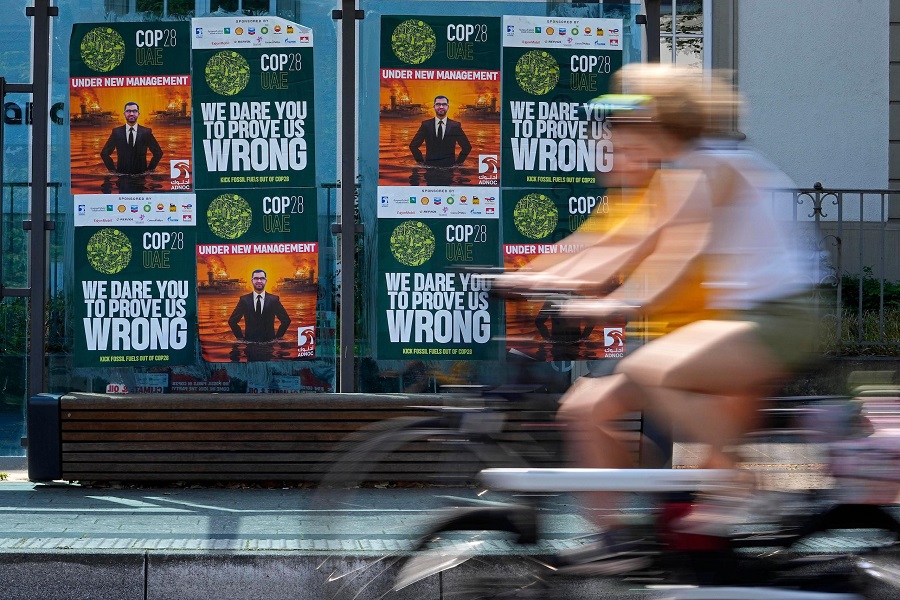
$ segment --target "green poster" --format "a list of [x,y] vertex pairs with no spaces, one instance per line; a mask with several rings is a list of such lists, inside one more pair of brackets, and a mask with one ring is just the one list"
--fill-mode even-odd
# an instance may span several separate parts
[[566,19],[543,17],[504,17],[503,83],[502,88],[503,105],[501,175],[501,187],[550,188],[558,184],[574,185],[573,192],[582,193],[576,188],[594,186],[597,175],[611,171],[613,159],[612,134],[604,116],[591,108],[590,100],[608,91],[611,75],[622,66],[621,38],[622,22],[616,19]]
[[[520,269],[539,256],[576,254],[581,248],[565,240],[593,214],[592,226],[604,227],[603,216],[609,213],[609,199],[601,177],[612,169],[614,156],[613,136],[605,114],[595,109],[590,101],[608,91],[612,74],[622,66],[622,20],[612,19],[505,16],[504,20],[502,153],[501,158],[503,265],[506,270]],[[539,360],[581,360],[623,356],[625,331],[621,322],[600,323],[587,319],[561,318],[549,302],[512,300],[505,302],[507,350]]]
[[[379,196],[403,195],[403,187],[416,187],[429,193],[431,187],[498,187],[499,181],[500,123],[500,19],[495,17],[396,16],[381,16],[381,58],[379,104]],[[458,196],[467,192],[452,189]]]
[[193,274],[195,208],[190,117],[191,98],[189,25],[183,22],[151,23],[74,24],[70,41],[70,125],[71,179],[74,205],[76,304],[75,366],[82,367],[111,366],[166,366],[193,363],[196,337],[196,295]]
[[70,41],[70,138],[72,194],[156,193],[174,191],[191,191],[192,185],[190,110],[191,104],[190,51],[189,24],[185,22],[125,23],[75,24]]
[[[563,259],[567,255],[573,255],[584,249],[581,245],[567,241],[568,236],[581,227],[606,227],[604,216],[609,213],[609,197],[599,187],[588,195],[574,196],[567,185],[559,185],[555,189],[531,191],[527,190],[504,190],[503,202],[507,209],[503,214],[503,266],[508,271],[520,270],[537,257],[550,254]],[[624,356],[624,324],[617,319],[602,323],[589,319],[560,318],[554,311],[553,304],[533,300],[511,299],[505,302],[507,350],[539,360],[585,360]],[[584,225],[590,216],[594,220],[588,225]]]
[[[199,334],[203,358],[210,362],[236,362],[308,359],[315,356],[316,301],[318,290],[318,247],[314,189],[269,190],[261,189],[246,189],[237,191],[201,190],[197,192],[200,220],[197,233],[196,282],[198,293]],[[264,292],[258,312],[254,305],[254,293]]]
[[[100,226],[80,226],[75,228],[75,276],[79,284],[76,291],[75,310],[76,335],[73,355],[76,367],[151,366],[186,364],[194,363],[196,332],[194,261],[194,228],[177,225],[147,228],[123,225]],[[143,215],[143,205],[136,207]],[[126,211],[131,215],[131,206],[126,206]]]
[[499,303],[488,297],[488,282],[465,267],[496,267],[499,263],[499,194],[501,29],[498,17],[381,16],[378,207],[377,352],[380,359],[498,359]]
[[198,189],[232,189],[262,187],[296,188],[316,186],[314,135],[314,76],[312,32],[307,28],[276,17],[193,18],[193,48],[194,90],[193,120]]
[[194,133],[196,140],[198,207],[198,239],[196,259],[199,332],[202,356],[208,362],[282,361],[313,358],[316,353],[316,302],[318,291],[318,233],[314,137],[313,38],[311,29],[277,17],[193,18],[193,61],[195,73]]
[[377,287],[378,299],[378,358],[383,359],[453,359],[498,359],[500,354],[498,306],[489,294],[490,282],[476,273],[458,269],[463,265],[495,265],[499,263],[497,219],[379,219],[378,247],[379,271]]

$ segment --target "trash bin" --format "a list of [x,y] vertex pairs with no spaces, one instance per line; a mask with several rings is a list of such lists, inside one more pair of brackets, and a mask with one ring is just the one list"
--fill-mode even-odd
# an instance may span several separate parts
[[28,476],[31,481],[51,481],[61,478],[61,435],[60,402],[61,395],[55,394],[39,394],[28,398],[26,420],[27,425],[26,450]]

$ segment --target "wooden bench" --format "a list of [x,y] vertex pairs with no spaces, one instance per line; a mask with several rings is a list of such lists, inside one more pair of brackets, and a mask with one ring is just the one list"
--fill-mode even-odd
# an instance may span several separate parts
[[[469,394],[299,394],[265,395],[234,394],[124,395],[72,393],[57,397],[58,409],[44,396],[45,407],[34,407],[34,418],[29,418],[29,475],[34,480],[58,479],[87,482],[226,482],[259,481],[314,482],[322,475],[339,442],[355,431],[388,418],[433,415],[428,408],[474,401]],[[402,447],[389,463],[377,465],[369,480],[435,482],[447,476],[450,464],[455,478],[471,480],[484,465],[458,446],[420,442]],[[535,440],[541,452],[530,459],[535,466],[562,466],[561,430],[553,424],[558,396],[532,393],[508,412],[502,438],[511,444],[525,437]],[[641,419],[636,413],[622,422],[622,428],[630,432],[636,453]],[[58,451],[58,468],[32,465],[32,459],[51,462]],[[58,410],[57,440],[52,439],[55,428],[46,426]]]

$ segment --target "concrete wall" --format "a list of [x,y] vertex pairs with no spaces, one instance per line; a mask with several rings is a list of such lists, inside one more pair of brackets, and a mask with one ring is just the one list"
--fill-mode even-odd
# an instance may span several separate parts
[[888,188],[889,108],[889,0],[754,0],[737,3],[737,54],[738,84],[748,100],[748,110],[741,126],[749,141],[785,171],[799,186],[810,187],[818,181],[828,188]]

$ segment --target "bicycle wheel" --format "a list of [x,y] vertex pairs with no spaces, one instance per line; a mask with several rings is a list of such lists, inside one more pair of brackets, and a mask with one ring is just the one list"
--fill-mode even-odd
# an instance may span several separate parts
[[[347,437],[330,456],[320,483],[321,488],[353,488],[365,482],[398,481],[415,481],[433,484],[461,483],[466,484],[474,482],[479,471],[489,467],[528,467],[528,456],[535,453],[536,443],[525,439],[512,443],[497,436],[503,426],[503,413],[493,411],[467,411],[463,410],[422,417],[401,417],[380,422],[361,429]],[[484,422],[496,419],[496,423],[489,423],[481,429],[467,427],[463,421],[469,417]]]
[[[401,564],[413,549],[420,534],[419,530],[433,520],[434,511],[446,504],[439,499],[450,492],[456,502],[478,502],[476,489],[469,487],[452,491],[445,487],[434,487],[434,494],[426,494],[418,485],[413,502],[428,496],[428,509],[419,506],[400,508],[411,512],[401,529],[375,534],[373,530],[379,523],[364,531],[362,511],[373,520],[374,503],[386,501],[384,493],[376,497],[378,490],[365,489],[365,483],[393,480],[417,468],[417,458],[427,462],[430,467],[441,466],[427,477],[430,484],[470,483],[482,468],[504,465],[524,467],[528,462],[506,444],[482,432],[472,432],[462,425],[460,417],[466,410],[445,414],[439,412],[435,416],[398,418],[374,424],[349,436],[338,448],[321,482],[315,505],[320,510],[343,511],[341,518],[347,525],[336,525],[341,532],[360,532],[363,539],[370,533],[374,538],[351,543],[323,561],[319,569],[326,578],[326,591],[329,599],[431,597],[428,592],[435,583],[431,581],[416,582],[401,591],[392,589]],[[384,511],[397,511],[397,506],[383,506]],[[398,463],[397,457],[408,459]]]
[[356,487],[370,475],[374,466],[392,452],[407,444],[420,438],[428,432],[438,431],[444,426],[441,417],[400,417],[377,422],[362,428],[351,434],[337,445],[335,449],[323,463],[323,473],[318,486],[328,489]]

